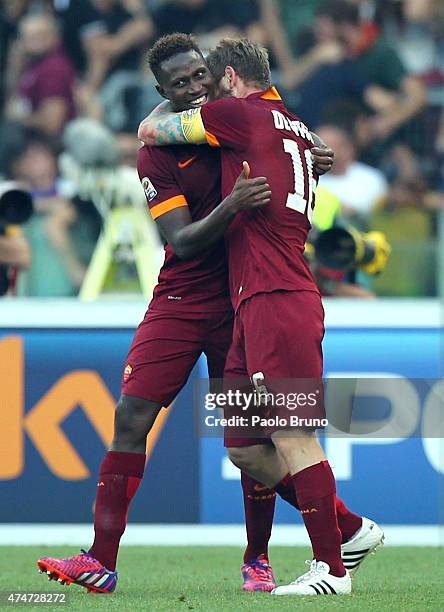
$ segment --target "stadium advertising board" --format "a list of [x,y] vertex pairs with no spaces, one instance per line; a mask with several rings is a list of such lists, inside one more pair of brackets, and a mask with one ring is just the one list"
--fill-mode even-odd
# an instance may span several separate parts
[[[106,446],[111,442],[114,406],[118,393],[124,359],[133,334],[132,330],[64,330],[30,329],[0,331],[0,377],[3,389],[0,435],[0,522],[91,522],[99,466]],[[191,402],[191,387],[183,390],[175,405],[163,412],[161,421],[152,434],[149,446],[149,470],[131,509],[132,520],[139,522],[197,522],[199,517],[198,494],[198,447],[193,439],[192,420],[186,410]],[[185,465],[189,477],[184,477]],[[175,418],[168,418],[172,411]]]
[[[100,315],[88,319],[90,327],[74,328],[75,322],[86,320],[73,306],[69,326],[63,327],[56,316],[45,315],[48,323],[24,321],[19,329],[9,325],[0,330],[0,377],[3,389],[0,434],[0,522],[48,522],[87,523],[91,521],[98,467],[112,436],[112,419],[126,353],[138,317],[127,317],[121,324],[121,314],[111,321]],[[397,379],[396,388],[402,390],[399,397],[389,392],[382,382],[374,392],[385,397],[386,413],[402,415],[405,402],[409,407],[411,437],[351,438],[330,438],[324,442],[336,474],[340,494],[352,508],[384,523],[399,524],[435,524],[444,522],[444,447],[441,435],[426,437],[434,412],[441,410],[442,385],[441,330],[438,320],[419,308],[415,308],[415,320],[424,322],[415,326],[386,316],[383,326],[373,320],[361,323],[350,315],[355,306],[343,304],[340,316],[327,317],[328,329],[324,345],[326,372],[329,377],[348,376]],[[221,438],[196,438],[192,413],[194,378],[205,376],[205,365],[202,359],[196,367],[191,380],[168,411],[164,412],[149,441],[149,462],[144,481],[131,509],[131,519],[135,522],[241,523],[243,519],[241,493],[237,472],[226,459]],[[295,513],[283,503],[277,503],[277,522],[294,523]]]

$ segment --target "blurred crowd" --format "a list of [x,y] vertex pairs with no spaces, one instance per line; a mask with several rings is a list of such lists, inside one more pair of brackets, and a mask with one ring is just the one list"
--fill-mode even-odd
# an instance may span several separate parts
[[[387,269],[377,280],[359,279],[367,295],[410,296],[435,295],[439,283],[437,265],[437,219],[444,206],[444,3],[437,0],[0,0],[0,178],[22,182],[34,195],[35,213],[18,233],[0,223],[0,264],[15,264],[22,269],[15,290],[21,296],[73,296],[79,293],[107,215],[90,188],[78,184],[64,156],[77,157],[69,148],[66,126],[81,121],[93,122],[106,133],[110,147],[88,147],[77,156],[79,168],[84,163],[134,169],[139,144],[135,135],[140,121],[160,101],[144,56],[157,36],[177,31],[194,33],[205,51],[224,37],[249,36],[270,48],[274,80],[291,111],[298,115],[336,151],[335,163],[331,173],[322,178],[316,222],[322,230],[337,222],[349,223],[363,231],[381,229],[394,247]],[[103,159],[105,149],[112,159]]]

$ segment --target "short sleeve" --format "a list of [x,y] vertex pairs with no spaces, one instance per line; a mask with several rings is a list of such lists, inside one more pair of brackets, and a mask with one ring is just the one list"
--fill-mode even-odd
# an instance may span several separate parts
[[205,130],[206,138],[209,145],[217,147],[225,147],[240,150],[245,149],[249,141],[250,129],[250,115],[248,111],[248,105],[243,99],[229,98],[225,98],[204,105],[201,109],[201,116]]
[[188,205],[187,201],[174,176],[173,165],[175,161],[168,151],[161,148],[151,148],[144,146],[138,151],[137,165],[137,169],[151,215],[154,220],[176,208]]

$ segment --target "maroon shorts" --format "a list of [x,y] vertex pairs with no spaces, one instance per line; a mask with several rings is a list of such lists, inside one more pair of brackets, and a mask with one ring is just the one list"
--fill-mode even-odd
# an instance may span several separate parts
[[233,311],[217,313],[174,312],[157,310],[150,308],[138,328],[129,351],[125,365],[121,390],[122,394],[141,398],[168,406],[186,383],[193,368],[202,353],[206,354],[210,379],[222,379],[226,357],[232,339]]
[[[322,383],[323,362],[322,343],[324,332],[324,311],[319,293],[309,291],[276,291],[254,295],[242,303],[235,316],[233,335],[233,342],[228,353],[224,374],[226,390],[239,388],[245,391],[252,380],[256,381],[256,389],[269,391],[274,394],[291,392],[296,390],[305,393],[314,392],[318,394],[315,407],[309,406],[297,407],[295,414],[302,418],[325,418]],[[248,425],[248,434],[239,425],[225,427],[225,446],[230,447],[269,443],[271,433],[282,427],[261,427],[253,428]],[[227,416],[247,416],[241,405],[225,411]],[[257,408],[271,419],[280,412],[276,407],[271,408]],[[288,413],[288,404],[282,408]]]

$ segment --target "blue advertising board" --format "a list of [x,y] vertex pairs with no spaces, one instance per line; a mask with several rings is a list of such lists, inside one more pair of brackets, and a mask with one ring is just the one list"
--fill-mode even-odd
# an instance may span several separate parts
[[[0,522],[91,522],[99,466],[112,437],[114,405],[118,396],[124,361],[133,334],[132,330],[63,330],[33,329],[24,331],[7,330],[0,333],[0,378],[4,403],[1,410],[0,445]],[[146,475],[131,509],[131,520],[137,522],[195,522],[199,520],[198,446],[193,438],[192,407],[192,384],[194,374],[169,411],[174,416],[162,419],[162,432],[151,449]]]
[[[352,509],[367,516],[377,517],[380,522],[392,524],[444,524],[444,442],[442,438],[424,439],[420,436],[425,402],[436,395],[432,387],[442,375],[442,333],[439,328],[401,329],[354,328],[329,328],[324,341],[325,373],[326,377],[344,374],[350,377],[371,376],[377,379],[383,376],[399,377],[399,381],[411,394],[412,401],[418,404],[415,419],[414,435],[406,439],[348,439],[334,438],[322,441],[335,473],[339,494]],[[201,521],[215,523],[243,522],[242,500],[237,471],[230,468],[219,439],[207,438],[202,442],[201,467],[201,488],[207,493],[201,496]],[[277,505],[275,522],[292,523],[301,519],[290,506],[280,501]],[[420,378],[428,379],[427,384],[421,386]]]
[[[112,437],[114,405],[118,397],[124,360],[135,329],[131,326],[103,325],[98,321],[89,328],[50,328],[51,316],[45,326],[0,327],[0,379],[3,394],[0,415],[0,523],[24,522],[91,523],[99,465]],[[131,521],[142,523],[243,523],[241,491],[237,471],[227,460],[222,438],[196,438],[193,419],[193,381],[206,375],[205,361],[201,359],[187,384],[171,408],[165,411],[150,439],[148,462],[144,480],[131,508]],[[339,494],[353,510],[375,517],[379,522],[403,525],[444,523],[444,445],[442,439],[416,435],[406,439],[328,439],[323,442],[337,478]],[[442,332],[437,324],[422,327],[345,324],[329,324],[324,344],[326,376],[397,376],[415,410],[413,428],[418,435],[426,423],[433,393],[429,385],[439,385],[442,374]],[[279,501],[275,520],[284,524],[300,521],[291,508]],[[434,379],[422,389],[414,379]]]

